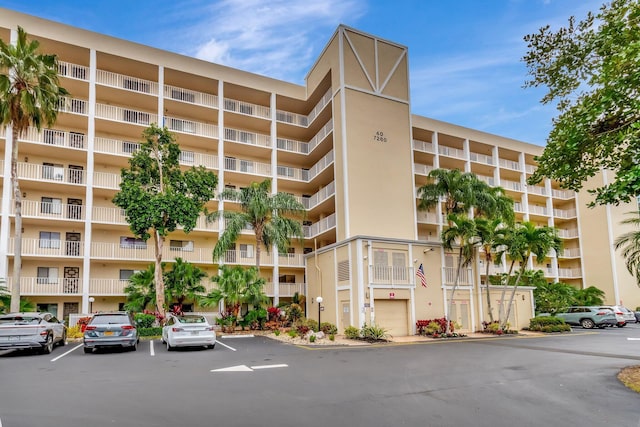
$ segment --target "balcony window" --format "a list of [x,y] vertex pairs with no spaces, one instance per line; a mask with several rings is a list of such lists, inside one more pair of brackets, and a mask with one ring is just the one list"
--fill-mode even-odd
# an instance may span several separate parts
[[122,141],[122,151],[125,153],[133,153],[139,149],[140,148],[140,144],[138,143],[126,141]]
[[123,81],[123,88],[139,92],[150,93],[150,87],[149,83],[141,80],[125,77]]
[[194,250],[194,245],[193,241],[174,240],[170,240],[170,250],[175,251],[182,251],[193,252]]
[[56,130],[50,129],[44,129],[43,134],[43,139],[46,144],[50,144],[54,145],[63,146],[64,142],[65,135],[63,131]]
[[58,198],[42,197],[41,200],[41,213],[45,214],[60,215],[62,212],[62,200]]
[[119,272],[119,280],[124,281],[128,281],[135,272],[131,269],[120,269]]
[[83,133],[75,132],[70,132],[69,135],[70,140],[69,138],[70,147],[75,148],[84,148],[84,139],[85,135]]
[[141,112],[132,110],[124,109],[123,112],[123,121],[140,124],[146,125],[150,125],[150,114],[145,112]]
[[127,249],[146,249],[147,245],[146,241],[138,238],[122,236],[120,238],[120,247]]
[[294,275],[280,275],[278,281],[280,283],[296,283],[296,276]]
[[187,92],[183,90],[176,89],[172,89],[171,92],[171,98],[175,100],[179,100],[192,103],[195,103],[195,94],[193,93]]
[[64,168],[62,164],[56,164],[44,162],[46,163],[43,163],[42,176],[43,179],[59,181],[64,181]]
[[253,258],[254,256],[254,245],[248,244],[241,244],[239,245],[240,249],[240,256],[243,258]]
[[37,267],[37,284],[54,284],[58,283],[58,268],[50,267]]
[[53,232],[41,231],[39,234],[39,247],[47,249],[60,249],[60,232]]

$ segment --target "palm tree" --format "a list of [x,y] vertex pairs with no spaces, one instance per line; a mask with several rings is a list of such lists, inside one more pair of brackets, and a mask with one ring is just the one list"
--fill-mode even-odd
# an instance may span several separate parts
[[21,256],[22,230],[22,219],[21,215],[22,197],[17,174],[18,150],[18,138],[24,134],[31,125],[40,130],[43,123],[50,127],[55,123],[61,98],[69,93],[58,84],[57,59],[55,55],[38,54],[39,42],[34,40],[27,41],[27,33],[18,26],[18,37],[15,45],[5,43],[0,38],[0,67],[3,71],[0,75],[0,125],[12,127],[11,180],[14,198],[15,219],[14,228],[14,254],[13,277],[10,310],[14,312],[20,310],[20,275],[22,264]]
[[452,251],[457,247],[458,251],[458,263],[453,287],[449,301],[446,316],[446,334],[450,333],[450,315],[455,293],[459,284],[459,280],[462,270],[471,264],[475,258],[476,253],[476,249],[479,243],[477,236],[476,225],[474,221],[469,219],[464,215],[449,214],[448,220],[451,225],[442,232],[442,242],[445,250]]
[[133,311],[141,311],[146,309],[152,305],[156,299],[156,293],[154,280],[155,276],[155,264],[150,264],[146,270],[139,271],[135,273],[129,278],[129,282],[124,289],[124,291],[127,296],[127,301],[125,304],[125,309]]
[[625,262],[628,272],[636,278],[637,285],[640,286],[640,211],[626,213],[629,215],[633,215],[633,217],[625,219],[621,224],[634,226],[633,227],[637,229],[624,234],[620,236],[615,240],[614,244],[615,250],[622,249],[622,254],[625,259]]
[[604,300],[605,292],[599,288],[592,286],[582,289],[576,290],[573,295],[574,301],[574,305],[587,306],[601,305],[604,304]]
[[217,283],[217,287],[200,299],[200,304],[204,307],[217,307],[220,302],[224,299],[225,311],[232,314],[236,320],[237,319],[242,303],[260,305],[265,303],[269,300],[264,293],[263,288],[265,282],[263,278],[260,278],[257,268],[253,267],[246,269],[241,266],[235,266],[221,265],[219,275],[212,277],[212,281]]
[[174,304],[174,312],[182,312],[182,305],[186,299],[193,300],[205,293],[206,289],[201,283],[202,279],[207,277],[206,273],[198,267],[188,262],[183,261],[181,258],[176,258],[171,270],[165,272],[166,296],[167,301],[177,301],[177,308]]
[[248,225],[252,228],[255,234],[256,246],[256,269],[260,270],[260,262],[261,244],[268,250],[275,244],[280,252],[286,252],[291,242],[292,237],[304,238],[302,223],[298,218],[304,217],[305,208],[294,196],[286,193],[271,194],[271,180],[267,179],[259,183],[255,182],[239,191],[226,189],[220,194],[223,200],[233,200],[239,202],[241,211],[232,211],[214,212],[207,215],[207,220],[211,221],[224,217],[225,228],[214,248],[212,255],[215,263],[236,242],[242,230]]
[[490,293],[489,272],[491,264],[500,264],[501,257],[495,257],[496,251],[496,246],[506,231],[502,218],[487,219],[487,218],[480,217],[475,219],[476,231],[476,235],[478,239],[478,245],[483,248],[485,259],[486,296],[488,313],[490,322],[494,321],[492,310]]
[[[538,263],[543,262],[550,250],[561,251],[562,243],[555,228],[547,226],[537,227],[533,223],[526,221],[515,226],[511,240],[512,244],[508,249],[508,255],[512,260],[512,268],[516,260],[520,262],[520,270],[514,282],[506,313],[504,319],[501,319],[500,328],[505,329],[511,310],[517,289],[530,258],[534,254]],[[503,288],[503,296],[501,300],[504,302],[504,294],[505,288]]]

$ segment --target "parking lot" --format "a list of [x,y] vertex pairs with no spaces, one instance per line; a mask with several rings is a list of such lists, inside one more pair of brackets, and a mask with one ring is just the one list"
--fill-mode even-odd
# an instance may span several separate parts
[[536,337],[496,337],[471,340],[435,340],[424,343],[362,347],[297,347],[264,337],[242,338],[220,337],[215,349],[184,349],[168,352],[159,340],[141,342],[136,352],[108,351],[84,354],[77,342],[57,348],[50,355],[16,352],[0,352],[0,419],[2,427],[67,426],[198,426],[213,425],[236,426],[324,426],[328,425],[379,426],[401,425],[416,426],[596,426],[609,425],[640,426],[639,395],[623,387],[614,376],[623,366],[640,365],[640,325],[634,324],[621,329],[589,330],[575,328],[571,334]]

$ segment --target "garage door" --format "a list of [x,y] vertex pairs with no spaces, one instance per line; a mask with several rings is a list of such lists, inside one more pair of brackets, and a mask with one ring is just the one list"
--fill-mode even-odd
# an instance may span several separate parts
[[386,332],[393,336],[405,336],[409,335],[408,328],[407,300],[376,300],[374,302],[375,323],[388,331]]

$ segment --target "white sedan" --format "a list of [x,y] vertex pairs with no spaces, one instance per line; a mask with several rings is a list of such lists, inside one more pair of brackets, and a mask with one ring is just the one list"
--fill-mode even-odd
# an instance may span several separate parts
[[177,347],[198,346],[204,346],[211,349],[215,348],[216,340],[216,334],[214,328],[207,320],[204,316],[195,314],[187,314],[183,315],[170,315],[162,329],[162,342],[166,344],[167,350],[170,351]]

